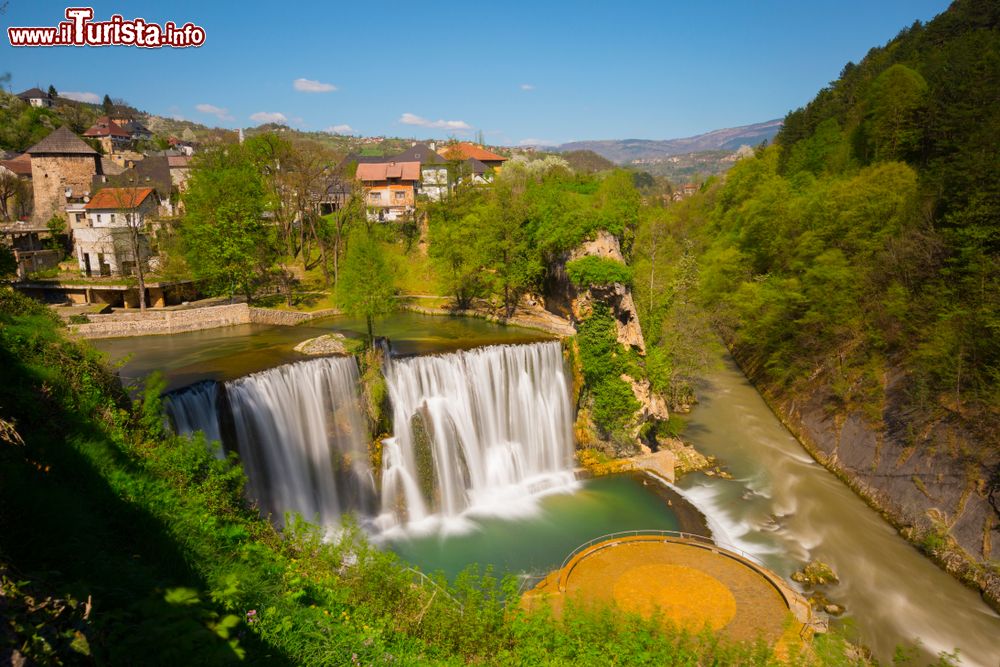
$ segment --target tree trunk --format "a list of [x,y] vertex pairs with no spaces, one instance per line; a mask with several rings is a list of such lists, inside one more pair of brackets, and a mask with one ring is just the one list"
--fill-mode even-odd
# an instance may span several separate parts
[[366,317],[367,328],[369,345],[372,345],[374,340],[373,331],[373,316],[369,314]]

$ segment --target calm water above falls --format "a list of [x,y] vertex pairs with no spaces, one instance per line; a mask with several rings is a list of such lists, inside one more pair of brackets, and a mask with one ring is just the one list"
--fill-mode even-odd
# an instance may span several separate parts
[[[336,315],[293,327],[254,325],[242,325],[168,335],[146,336],[92,340],[94,347],[108,354],[111,362],[122,363],[119,373],[126,385],[140,380],[156,369],[164,374],[171,390],[191,385],[202,380],[226,381],[306,358],[293,350],[296,343],[331,332],[339,332],[351,337],[363,337],[367,331],[365,321]],[[487,345],[527,343],[552,339],[548,334],[514,326],[502,326],[478,318],[433,316],[402,311],[376,321],[376,334],[389,338],[393,353],[399,355],[439,353]]]
[[929,654],[959,649],[963,665],[997,666],[1000,662],[1000,618],[971,590],[964,587],[909,545],[877,514],[829,472],[813,461],[771,412],[734,363],[727,357],[721,370],[713,374],[699,393],[701,402],[691,414],[685,437],[704,453],[718,456],[735,478],[730,481],[693,474],[679,483],[683,493],[705,512],[719,538],[752,553],[786,578],[811,558],[830,563],[842,581],[828,590],[830,599],[847,606],[847,617],[855,617],[860,641],[873,649],[880,660],[890,662],[895,645],[920,641]]

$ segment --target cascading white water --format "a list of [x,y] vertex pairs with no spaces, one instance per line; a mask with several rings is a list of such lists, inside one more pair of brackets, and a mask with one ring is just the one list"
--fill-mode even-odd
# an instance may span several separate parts
[[[538,493],[573,486],[572,410],[560,343],[554,342],[525,345],[488,347],[455,353],[388,361],[384,367],[393,413],[394,437],[384,440],[382,483],[382,512],[377,523],[383,528],[420,521],[435,513],[448,520],[470,512],[512,515],[530,509]],[[429,475],[433,477],[433,497],[420,490]],[[426,439],[414,429],[414,421],[426,431]]]
[[249,481],[249,491],[262,510],[280,524],[285,512],[297,512],[305,519],[327,528],[335,527],[342,511],[350,509],[364,513],[374,512],[374,482],[369,468],[365,426],[357,395],[359,376],[354,358],[322,358],[278,367],[227,383],[226,387],[238,449]]
[[[201,382],[190,387],[183,391],[170,394],[164,398],[164,411],[177,434],[184,435],[191,435],[200,430],[207,440],[221,443],[222,439],[219,421],[219,386],[214,382]],[[220,445],[213,450],[217,457],[224,458],[224,451]]]

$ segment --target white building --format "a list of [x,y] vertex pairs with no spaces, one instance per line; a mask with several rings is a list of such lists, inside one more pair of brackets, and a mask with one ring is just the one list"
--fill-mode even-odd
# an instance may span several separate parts
[[97,275],[129,275],[133,273],[137,261],[148,263],[150,251],[147,227],[153,217],[157,215],[159,204],[155,189],[148,187],[125,187],[121,188],[102,188],[83,206],[86,214],[82,222],[71,222],[75,250],[81,273],[88,276]]

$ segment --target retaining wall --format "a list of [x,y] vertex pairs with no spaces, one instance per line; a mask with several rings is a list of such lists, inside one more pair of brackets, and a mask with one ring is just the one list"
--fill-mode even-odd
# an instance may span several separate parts
[[245,303],[238,303],[183,310],[168,310],[148,309],[144,312],[138,311],[122,312],[88,315],[89,323],[70,325],[70,331],[83,338],[103,338],[169,334],[246,324],[259,324],[285,326],[293,326],[311,320],[337,314],[335,308],[307,313],[250,307]]

